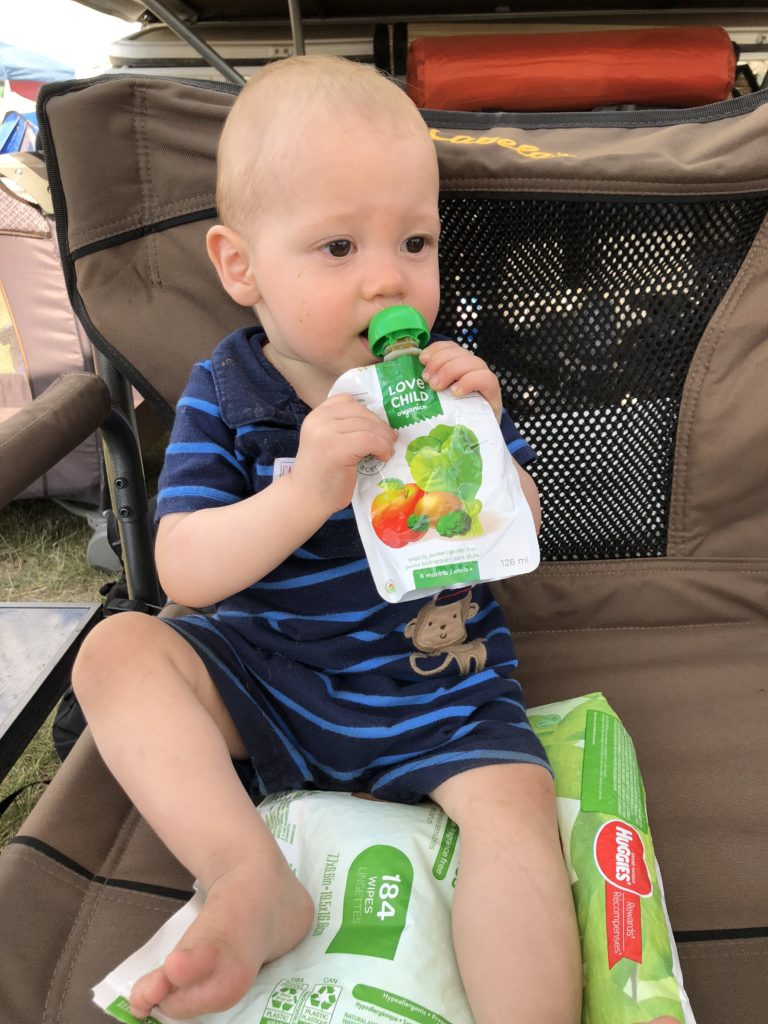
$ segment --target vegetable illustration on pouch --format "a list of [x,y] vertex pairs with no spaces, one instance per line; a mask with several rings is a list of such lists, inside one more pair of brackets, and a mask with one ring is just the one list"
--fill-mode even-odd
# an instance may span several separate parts
[[419,539],[430,524],[423,517],[415,512],[416,507],[425,493],[413,483],[405,484],[399,479],[386,478],[379,483],[384,490],[374,498],[371,504],[371,520],[374,531],[382,542],[393,548],[400,548],[410,541]]
[[442,537],[465,536],[474,530],[476,536],[483,530],[478,517],[483,504],[474,498],[482,481],[482,460],[476,435],[465,427],[438,426],[427,435],[415,438],[407,447],[405,457],[414,482],[405,483],[398,479],[386,478],[378,484],[384,490],[371,502],[371,521],[376,535],[390,547],[401,547],[408,542],[422,539],[431,527]]
[[386,420],[396,432],[395,455],[385,464],[369,457],[361,461],[352,505],[378,593],[389,602],[413,599],[474,582],[495,580],[535,569],[539,561],[538,541],[531,513],[491,405],[476,392],[458,399],[448,391],[436,392],[423,380],[419,352],[431,339],[422,315],[408,306],[394,306],[380,311],[370,323],[369,342],[373,355],[383,357],[380,363],[346,372],[335,384],[329,394],[348,393]]

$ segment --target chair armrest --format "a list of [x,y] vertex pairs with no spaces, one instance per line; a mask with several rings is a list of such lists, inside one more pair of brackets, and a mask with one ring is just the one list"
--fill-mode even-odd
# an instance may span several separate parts
[[101,378],[91,373],[66,373],[61,376],[41,395],[30,404],[0,424],[0,508],[9,502],[93,433],[104,423],[112,410],[109,389]]

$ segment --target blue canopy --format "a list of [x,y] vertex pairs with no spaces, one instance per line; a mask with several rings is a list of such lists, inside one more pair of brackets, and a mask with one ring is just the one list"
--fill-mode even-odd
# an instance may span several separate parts
[[0,42],[0,84],[5,79],[10,81],[17,80],[39,82],[50,82],[74,77],[74,69],[51,58],[34,52],[22,49],[12,44]]

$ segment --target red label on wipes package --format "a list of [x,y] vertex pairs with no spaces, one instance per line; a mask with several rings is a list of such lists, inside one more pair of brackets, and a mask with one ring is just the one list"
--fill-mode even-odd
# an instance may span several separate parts
[[641,837],[634,827],[620,820],[612,820],[603,825],[596,836],[594,849],[595,861],[605,881],[607,955],[610,969],[623,958],[642,963],[641,898],[652,893],[652,885],[644,858],[644,849]]
[[603,825],[596,836],[594,853],[597,866],[603,876],[609,884],[638,896],[649,896],[653,890],[649,874],[644,858],[644,849],[642,839],[634,827],[620,820],[611,820]]
[[606,911],[606,928],[607,950],[609,968],[613,968],[616,963],[624,958],[631,960],[637,963],[642,963],[641,902],[639,896],[616,888],[607,882],[605,887]]

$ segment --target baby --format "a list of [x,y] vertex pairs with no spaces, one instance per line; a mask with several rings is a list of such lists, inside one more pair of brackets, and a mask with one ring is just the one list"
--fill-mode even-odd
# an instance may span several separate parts
[[[162,586],[173,601],[214,612],[165,620],[128,612],[105,619],[85,640],[74,670],[74,686],[103,757],[120,784],[168,847],[201,883],[207,895],[203,911],[162,965],[136,982],[129,1001],[138,1018],[156,1006],[178,1018],[229,1008],[242,997],[261,967],[298,944],[313,925],[314,908],[254,807],[253,798],[278,790],[308,788],[362,791],[390,801],[435,800],[461,828],[462,852],[453,910],[455,950],[476,1024],[575,1024],[580,1020],[581,964],[573,906],[556,827],[554,789],[546,758],[526,719],[511,638],[498,606],[485,586],[402,604],[383,603],[377,595],[349,506],[359,460],[370,454],[386,462],[395,450],[390,425],[346,395],[326,398],[335,379],[354,366],[374,363],[365,334],[375,312],[396,303],[415,306],[432,325],[438,312],[438,172],[435,151],[422,116],[396,85],[369,67],[335,58],[298,58],[277,62],[256,73],[234,105],[223,131],[217,160],[220,221],[207,235],[208,253],[229,296],[257,313],[259,325],[230,335],[193,371],[180,403],[160,482],[156,555]],[[540,517],[536,487],[522,466],[535,456],[502,410],[499,382],[483,360],[450,340],[434,340],[422,353],[425,380],[436,390],[482,393],[496,413],[537,523]],[[434,665],[414,657],[412,621],[422,613],[447,648],[467,640],[482,657],[470,670],[437,651]]]

